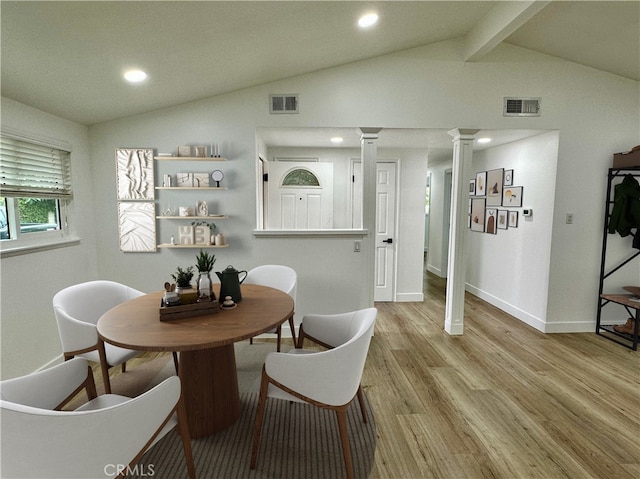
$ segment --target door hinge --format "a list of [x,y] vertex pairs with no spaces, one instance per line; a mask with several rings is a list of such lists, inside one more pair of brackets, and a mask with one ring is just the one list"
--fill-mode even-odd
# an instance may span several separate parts
[[268,173],[264,173],[266,174],[263,174],[263,182],[268,182]]

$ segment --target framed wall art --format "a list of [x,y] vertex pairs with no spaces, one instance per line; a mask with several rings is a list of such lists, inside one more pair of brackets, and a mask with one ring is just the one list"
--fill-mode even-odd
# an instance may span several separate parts
[[476,181],[477,180],[473,179],[469,181],[469,195],[471,196],[475,196],[476,185]]
[[509,207],[522,207],[523,201],[523,186],[511,186],[504,188],[502,199],[502,206]]
[[514,228],[518,227],[518,215],[519,217],[518,211],[509,211],[508,214],[508,227],[510,228]]
[[504,171],[504,179],[503,183],[505,187],[508,186],[512,186],[513,184],[513,177],[514,171],[513,169],[509,169]]
[[484,232],[485,226],[485,198],[473,198],[471,208],[471,221],[470,226],[472,231],[480,232]]
[[179,187],[193,187],[193,174],[191,173],[177,173],[176,176],[176,186]]
[[508,229],[508,220],[509,222],[508,214],[508,210],[498,210],[497,219],[497,228],[500,229]]
[[485,196],[486,194],[486,187],[487,173],[486,171],[484,172],[478,172],[476,175],[476,182],[475,195],[478,196]]
[[153,149],[134,148],[136,149],[116,149],[115,155],[116,159],[117,193],[117,200],[133,201],[138,200],[145,201],[154,200],[155,196],[154,183],[154,170]]
[[488,171],[487,173],[486,186],[487,206],[498,206],[502,205],[503,181],[504,169],[501,168]]
[[493,209],[487,209],[485,217],[485,232],[489,234],[497,234],[497,211],[499,210]]
[[193,186],[199,188],[203,188],[209,187],[209,173],[193,173]]
[[191,155],[191,147],[189,146],[179,146],[177,147],[178,157],[190,157]]
[[120,244],[120,250],[124,252],[154,252],[157,250],[156,243],[156,235],[155,206],[155,202],[118,202],[118,221]]

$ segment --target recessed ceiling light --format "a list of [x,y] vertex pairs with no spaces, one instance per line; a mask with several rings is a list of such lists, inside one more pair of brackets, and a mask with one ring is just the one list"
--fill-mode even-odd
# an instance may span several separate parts
[[140,70],[130,70],[126,72],[125,71],[124,77],[126,80],[132,83],[138,83],[143,81],[146,79],[147,75],[144,71]]
[[377,23],[379,16],[375,13],[368,13],[370,14],[366,14],[359,18],[358,23],[358,25],[362,28],[367,28],[372,26]]
[[341,137],[332,137],[330,141],[335,144],[339,144],[343,142],[343,138]]
[[491,138],[485,137],[481,138],[480,138],[476,141],[479,141],[477,142],[483,144],[491,142]]

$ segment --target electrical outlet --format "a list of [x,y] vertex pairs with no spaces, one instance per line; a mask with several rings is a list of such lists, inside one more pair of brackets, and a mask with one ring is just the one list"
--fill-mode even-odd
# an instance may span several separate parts
[[574,220],[574,214],[572,213],[567,213],[566,216],[566,224],[573,224]]

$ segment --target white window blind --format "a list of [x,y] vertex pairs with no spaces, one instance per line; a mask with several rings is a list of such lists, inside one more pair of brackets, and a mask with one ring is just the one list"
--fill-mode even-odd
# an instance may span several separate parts
[[9,137],[2,135],[0,139],[0,196],[9,197],[32,197],[65,199],[70,198],[72,194],[70,172],[70,153],[64,150]]

